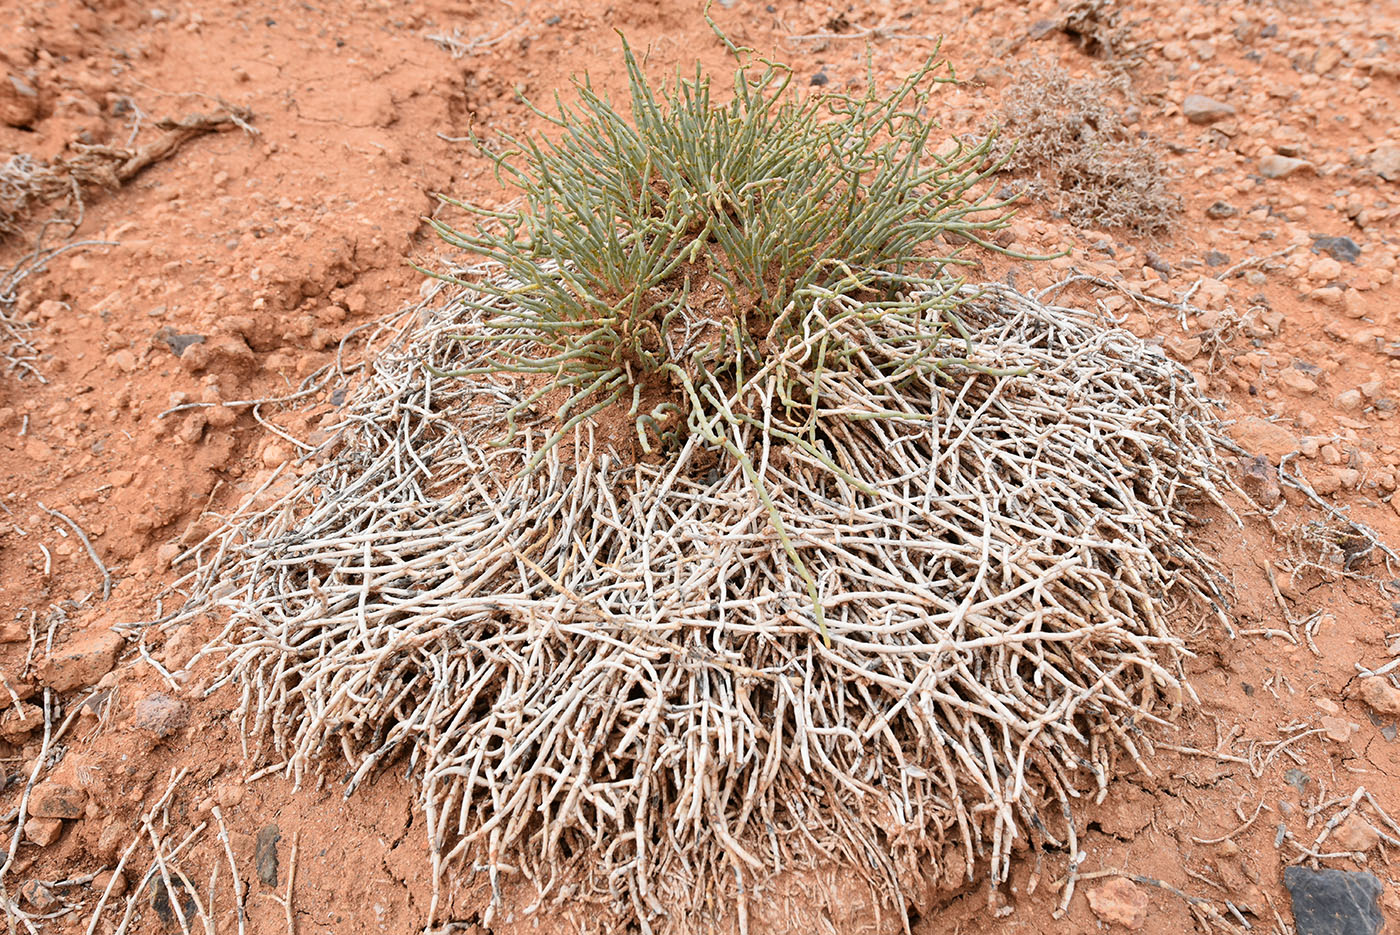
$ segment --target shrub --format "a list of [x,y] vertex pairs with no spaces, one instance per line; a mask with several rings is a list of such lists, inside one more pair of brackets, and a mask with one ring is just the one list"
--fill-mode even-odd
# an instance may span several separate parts
[[1131,89],[1124,74],[1075,80],[1059,66],[1034,61],[1024,67],[1018,79],[1006,89],[999,117],[1005,134],[993,148],[1005,171],[1025,179],[1027,195],[1046,199],[1072,223],[1086,227],[1125,227],[1139,234],[1158,234],[1168,229],[1180,208],[1180,199],[1170,191],[1168,167],[1157,150],[1129,132],[1122,114]]

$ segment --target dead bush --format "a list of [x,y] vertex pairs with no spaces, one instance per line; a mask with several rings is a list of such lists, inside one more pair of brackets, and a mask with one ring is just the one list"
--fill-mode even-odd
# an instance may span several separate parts
[[1051,200],[1058,212],[1077,225],[1088,227],[1123,227],[1140,234],[1158,234],[1168,229],[1181,204],[1169,187],[1167,166],[1150,139],[1141,139],[1129,130],[1124,114],[1132,107],[1130,86],[1125,74],[1099,75],[1074,80],[1061,66],[1034,60],[1023,67],[1016,81],[1007,87],[997,118],[1003,129],[996,155],[1005,160],[1003,171],[1021,178],[1030,197]]

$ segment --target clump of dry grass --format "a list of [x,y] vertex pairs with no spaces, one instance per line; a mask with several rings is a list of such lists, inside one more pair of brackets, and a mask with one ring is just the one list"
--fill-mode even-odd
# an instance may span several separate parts
[[25,221],[36,206],[64,199],[68,203],[54,216],[57,222],[73,227],[81,220],[84,192],[98,186],[115,188],[118,184],[109,167],[104,161],[59,158],[51,162],[37,161],[27,153],[13,154],[0,167],[0,238],[19,233]]
[[12,154],[0,167],[0,238],[19,232],[26,217],[38,206],[62,199],[67,203],[47,224],[63,224],[75,229],[81,224],[85,194],[101,189],[116,189],[149,166],[170,156],[187,141],[204,133],[239,128],[251,134],[257,133],[248,122],[252,114],[245,109],[225,105],[224,109],[210,114],[197,114],[160,120],[155,125],[163,133],[150,143],[136,148],[92,144],[72,143],[73,154],[39,162],[27,154]]
[[1024,180],[1029,195],[1051,201],[1058,212],[1077,225],[1088,227],[1125,227],[1139,234],[1158,234],[1168,229],[1180,209],[1180,198],[1171,192],[1167,164],[1150,140],[1138,139],[1125,124],[1123,113],[1129,105],[1130,85],[1123,73],[1074,79],[1060,66],[1035,60],[1023,67],[1016,81],[1006,88],[997,118],[1005,133],[996,145],[996,155],[1005,160],[1002,170]]

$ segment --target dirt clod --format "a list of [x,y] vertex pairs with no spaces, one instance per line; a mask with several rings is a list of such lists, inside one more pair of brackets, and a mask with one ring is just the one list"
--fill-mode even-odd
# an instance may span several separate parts
[[38,114],[40,101],[38,93],[25,79],[12,74],[0,78],[0,122],[12,127],[25,127],[33,123]]
[[134,729],[152,732],[157,738],[165,739],[180,730],[188,722],[188,708],[185,703],[166,694],[154,694],[136,703],[132,716],[131,725]]
[[1385,716],[1400,716],[1400,690],[1393,687],[1383,677],[1366,677],[1359,680],[1358,691],[1360,699],[1377,714]]
[[31,794],[29,802],[29,812],[36,817],[62,819],[76,819],[84,817],[87,800],[87,793],[68,785],[50,780],[36,784]]
[[92,685],[113,668],[125,640],[117,633],[106,628],[85,634],[63,648],[55,650],[40,668],[40,679],[44,684],[57,691],[67,691]]
[[1119,925],[1133,931],[1141,929],[1147,917],[1150,904],[1147,894],[1141,887],[1129,880],[1119,877],[1088,891],[1088,900],[1093,913],[1106,923]]
[[130,833],[119,824],[109,820],[104,822],[98,837],[96,850],[99,857],[106,863],[114,863],[126,843]]
[[1277,504],[1283,495],[1277,479],[1277,471],[1264,456],[1260,455],[1248,460],[1243,467],[1240,478],[1241,487],[1256,501],[1265,508],[1271,508]]

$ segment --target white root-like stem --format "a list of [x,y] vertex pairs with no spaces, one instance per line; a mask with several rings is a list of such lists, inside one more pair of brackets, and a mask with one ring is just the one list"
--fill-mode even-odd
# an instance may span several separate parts
[[[478,314],[451,300],[422,307],[365,368],[322,463],[244,508],[192,553],[197,568],[178,584],[189,598],[167,627],[217,609],[228,616],[225,634],[203,653],[227,655],[223,685],[237,678],[244,729],[258,756],[300,784],[335,749],[352,765],[346,791],[409,754],[420,783],[435,874],[468,861],[487,870],[497,899],[581,901],[663,933],[714,912],[759,931],[764,890],[783,875],[839,865],[903,915],[913,879],[953,860],[956,875],[1006,879],[1013,850],[1029,837],[1060,846],[1077,866],[1076,800],[1103,796],[1113,775],[1146,769],[1151,742],[1190,701],[1173,614],[1191,602],[1220,611],[1224,585],[1187,536],[1191,507],[1209,502],[1228,514],[1214,457],[1215,415],[1185,370],[1128,333],[994,285],[960,293],[962,335],[928,336],[941,324],[867,313],[847,296],[821,301],[793,340],[736,389],[696,380],[720,416],[662,458],[634,458],[630,420],[618,436],[587,420],[523,473],[554,429],[545,411],[502,444],[505,414],[533,390],[511,376],[435,376],[482,366],[487,351],[458,337],[479,326]],[[821,360],[829,348],[843,348],[840,367]],[[452,898],[434,883],[434,913]]]

